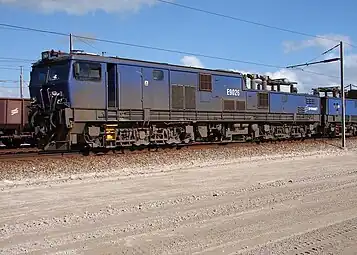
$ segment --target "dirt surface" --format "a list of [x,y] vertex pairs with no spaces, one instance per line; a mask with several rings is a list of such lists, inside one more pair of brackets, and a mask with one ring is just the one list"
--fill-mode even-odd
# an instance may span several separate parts
[[19,180],[3,181],[0,187],[0,254],[357,254],[357,157],[356,150],[350,150],[345,152],[333,153],[318,151],[301,156],[290,156],[258,157],[231,163],[227,162],[200,166],[153,169],[141,172],[137,171],[130,174],[118,171],[107,176],[85,175],[76,175],[66,179],[41,179],[41,182],[26,182]]

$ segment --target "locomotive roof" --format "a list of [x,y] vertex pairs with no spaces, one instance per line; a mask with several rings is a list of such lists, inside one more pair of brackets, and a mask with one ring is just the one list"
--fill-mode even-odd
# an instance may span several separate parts
[[[69,60],[81,60],[102,63],[126,64],[128,65],[148,67],[152,68],[165,69],[169,69],[171,68],[177,71],[190,72],[201,72],[203,73],[208,72],[212,74],[221,75],[225,75],[235,77],[243,77],[244,74],[234,71],[218,69],[203,68],[197,67],[192,67],[174,64],[164,63],[135,59],[127,58],[123,58],[116,56],[103,56],[96,54],[78,51],[75,51],[70,54],[66,53],[59,52],[55,52],[55,54],[60,53],[57,57],[50,59],[40,60],[33,64],[33,66],[40,65],[45,65],[51,63],[55,63],[60,61]],[[297,93],[301,95],[306,95],[310,96],[315,97],[314,95],[307,93],[301,93]],[[282,92],[282,91],[278,93],[284,93],[289,94],[289,92]],[[51,51],[46,51],[49,53]]]
[[142,60],[137,59],[125,58],[110,56],[103,56],[95,54],[85,53],[76,53],[68,54],[64,53],[64,54],[52,59],[48,60],[40,60],[33,64],[33,66],[51,63],[54,63],[60,61],[71,59],[76,60],[84,60],[103,63],[115,63],[120,64],[139,65],[148,67],[163,68],[174,68],[175,70],[201,72],[208,72],[212,73],[229,75],[241,77],[244,75],[239,72],[227,70],[215,69],[195,67],[192,67],[174,64]]

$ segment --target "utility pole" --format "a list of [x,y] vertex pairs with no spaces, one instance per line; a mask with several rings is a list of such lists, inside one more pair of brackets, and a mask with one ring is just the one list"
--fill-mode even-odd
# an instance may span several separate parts
[[345,120],[345,99],[344,80],[344,71],[343,52],[343,43],[344,42],[340,41],[340,70],[341,88],[341,100],[342,100],[341,104],[341,108],[342,114],[341,112],[342,136],[342,148],[345,149],[346,147],[346,142],[345,127],[346,129]]
[[23,99],[23,66],[20,66],[20,98]]
[[346,138],[345,131],[346,127],[345,122],[345,105],[344,76],[343,67],[344,69],[343,54],[343,43],[341,40],[340,43],[328,50],[322,53],[322,55],[324,55],[329,52],[338,47],[340,48],[340,57],[338,58],[333,58],[320,61],[313,62],[302,64],[285,67],[288,68],[293,68],[303,66],[307,66],[316,64],[327,63],[333,62],[340,61],[340,83],[341,89],[340,87],[341,93],[340,91],[341,105],[341,116],[342,136],[342,149],[346,149]]
[[21,106],[21,125],[20,132],[22,132],[24,125],[24,114],[25,108],[24,104],[23,91],[23,66],[20,66],[20,90]]
[[73,38],[71,33],[70,32],[69,39],[70,39],[69,42],[70,52],[69,53],[71,54],[73,50]]

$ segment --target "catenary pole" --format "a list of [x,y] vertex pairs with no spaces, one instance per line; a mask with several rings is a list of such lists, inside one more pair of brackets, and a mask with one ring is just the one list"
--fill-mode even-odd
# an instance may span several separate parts
[[20,66],[20,97],[22,100],[23,96],[23,66]]
[[69,44],[70,50],[69,48],[70,52],[69,53],[71,54],[73,50],[73,37],[71,33],[69,36]]
[[342,135],[342,148],[345,149],[346,147],[346,139],[345,128],[346,130],[345,123],[345,99],[344,80],[344,70],[343,51],[343,43],[344,42],[340,41],[340,70],[341,88],[341,117]]

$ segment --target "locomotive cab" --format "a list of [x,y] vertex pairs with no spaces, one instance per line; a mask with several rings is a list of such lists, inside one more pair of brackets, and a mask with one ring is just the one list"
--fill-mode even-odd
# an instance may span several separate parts
[[42,59],[34,64],[33,64],[31,73],[29,89],[31,98],[35,100],[45,106],[50,102],[46,102],[49,93],[57,92],[64,98],[68,100],[69,98],[69,88],[68,90],[70,67],[70,62],[68,58],[64,56],[58,55],[62,53],[56,53],[53,51],[49,52],[42,52]]
[[38,140],[40,146],[47,144],[51,137],[61,133],[57,130],[62,127],[63,117],[63,112],[65,108],[69,107],[69,80],[71,68],[69,57],[61,55],[61,52],[47,51],[42,53],[42,59],[33,64],[30,79],[29,90],[32,101],[30,106],[29,121],[30,125],[35,129],[35,134]]
[[[72,51],[70,54],[66,53],[51,51],[46,51],[42,53],[42,58],[32,66],[31,76],[29,89],[32,102],[30,107],[29,122],[33,129],[38,141],[38,148],[46,150],[68,150],[72,145],[73,137],[79,136],[83,133],[81,125],[74,127],[72,126],[73,114],[73,109],[87,110],[105,109],[107,106],[105,101],[106,93],[103,89],[106,87],[105,82],[112,84],[117,80],[112,80],[113,74],[116,74],[115,68],[110,69],[105,69],[105,65],[97,61],[94,61],[86,55]],[[111,102],[111,98],[116,94],[111,93],[108,97],[108,102]],[[102,73],[108,70],[108,80]],[[71,139],[70,129],[75,132]],[[109,68],[117,66],[108,64]],[[112,106],[108,103],[108,107]]]

